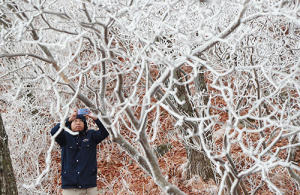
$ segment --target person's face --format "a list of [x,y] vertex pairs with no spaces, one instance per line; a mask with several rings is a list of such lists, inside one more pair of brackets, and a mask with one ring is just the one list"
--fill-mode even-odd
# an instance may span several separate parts
[[74,131],[78,132],[79,131],[83,131],[84,129],[84,122],[80,119],[76,118],[78,119],[74,119],[76,120],[72,121],[71,126],[71,130]]

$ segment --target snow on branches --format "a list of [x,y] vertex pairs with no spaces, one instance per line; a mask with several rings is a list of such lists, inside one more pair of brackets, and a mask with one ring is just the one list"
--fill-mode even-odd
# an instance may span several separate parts
[[[273,0],[267,1],[247,0],[213,1],[181,0],[167,1],[163,0],[147,1],[120,0],[112,1],[64,1],[19,1],[1,1],[0,8],[0,70],[1,110],[9,138],[12,159],[20,192],[54,194],[59,193],[58,147],[49,136],[49,131],[57,122],[64,121],[73,107],[87,107],[100,118],[110,132],[111,140],[99,145],[98,164],[109,163],[119,171],[110,183],[104,174],[105,170],[100,168],[98,188],[112,193],[117,185],[122,192],[141,193],[134,187],[136,170],[134,163],[144,172],[143,178],[151,177],[156,185],[156,193],[187,194],[202,192],[196,188],[195,181],[213,183],[209,193],[253,194],[267,192],[280,194],[287,191],[297,194],[300,182],[299,171],[299,58],[300,30],[298,1]],[[153,185],[148,184],[142,191],[152,193]],[[125,159],[118,161],[111,160],[118,155]],[[183,165],[185,171],[173,170]],[[282,182],[290,183],[283,188]]]

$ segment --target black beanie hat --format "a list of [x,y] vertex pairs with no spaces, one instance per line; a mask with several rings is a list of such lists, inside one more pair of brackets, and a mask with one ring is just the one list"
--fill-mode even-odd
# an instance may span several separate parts
[[80,119],[84,122],[86,122],[86,119],[84,115],[83,114],[79,114],[79,116],[78,114],[76,118]]

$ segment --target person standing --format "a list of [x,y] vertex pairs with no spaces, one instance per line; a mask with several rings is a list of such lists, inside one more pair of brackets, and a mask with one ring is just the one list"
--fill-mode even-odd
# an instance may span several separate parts
[[[72,130],[74,132],[78,132],[78,135],[71,135],[66,131],[62,130],[57,136],[54,140],[61,146],[61,157],[62,195],[97,195],[97,158],[96,160],[97,145],[107,137],[108,137],[109,133],[98,118],[89,113],[85,115],[77,113],[77,109],[74,108],[72,113],[70,117],[66,119],[65,126]],[[98,126],[99,130],[88,130],[87,122],[86,117],[93,119],[97,126]],[[55,135],[60,128],[60,122],[51,130],[51,136]]]

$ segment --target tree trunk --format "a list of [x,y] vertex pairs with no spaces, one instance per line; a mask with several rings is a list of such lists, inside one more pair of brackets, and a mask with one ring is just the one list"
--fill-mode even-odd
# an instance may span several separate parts
[[204,152],[201,152],[197,150],[191,148],[187,148],[187,156],[188,160],[187,171],[187,179],[188,179],[192,178],[193,175],[197,175],[201,176],[204,181],[206,181],[210,179],[213,179],[215,182],[215,178],[214,173],[212,168],[210,159],[206,156]]
[[[194,138],[192,139],[186,140],[186,149],[188,162],[187,167],[187,179],[191,179],[193,175],[198,175],[202,177],[205,182],[209,179],[213,179],[215,182],[215,178],[210,159],[206,155],[203,151],[196,150],[191,146],[195,146],[199,148],[200,144],[200,139]],[[184,112],[189,116],[196,116],[197,114],[196,110],[194,110],[192,105],[188,97],[187,90],[189,88],[182,85],[176,85],[177,90],[177,94],[180,100],[186,102],[182,105],[178,105],[178,109]],[[203,91],[203,90],[207,91],[206,86],[204,79],[204,74],[198,74],[198,76],[195,80],[195,83],[197,90]],[[175,77],[178,79],[182,77],[180,70],[175,72]],[[203,97],[203,104],[206,105],[208,100],[208,97]],[[212,137],[209,131],[206,136],[209,141]],[[181,128],[182,135],[186,135],[185,128]],[[195,133],[199,129],[194,129]]]
[[16,183],[13,171],[8,144],[8,138],[6,133],[5,130],[2,118],[0,113],[0,194],[3,195],[14,195],[18,194],[17,189]]

